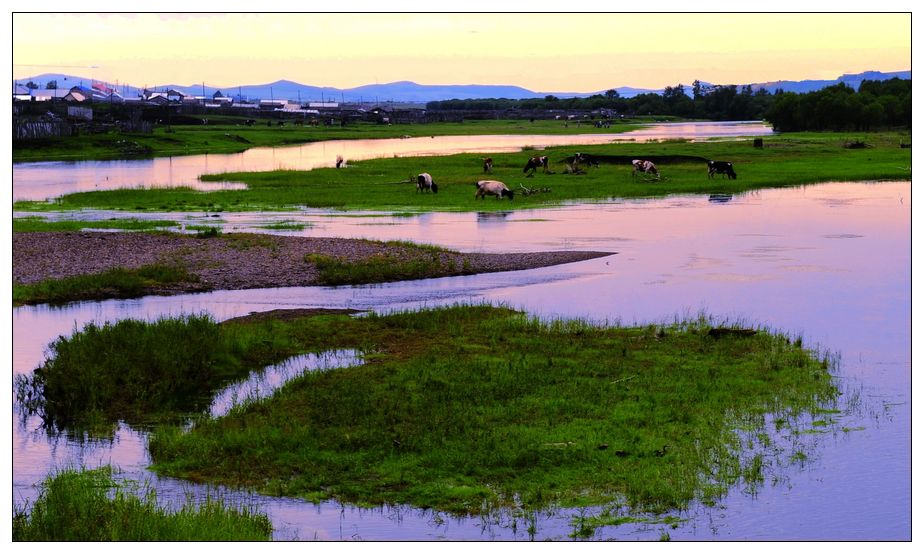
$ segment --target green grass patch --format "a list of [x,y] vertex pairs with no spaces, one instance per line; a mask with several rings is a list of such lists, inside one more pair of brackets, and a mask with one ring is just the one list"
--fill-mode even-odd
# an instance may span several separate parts
[[419,244],[407,241],[375,241],[367,240],[366,242],[403,249],[405,253],[375,254],[360,260],[352,261],[319,254],[308,254],[305,258],[306,262],[313,264],[319,272],[318,278],[321,284],[331,286],[353,284],[363,284],[425,278],[443,275],[447,272],[455,274],[471,272],[468,260],[464,260],[459,268],[452,259],[444,263],[440,255],[453,252],[437,245]]
[[356,261],[347,261],[330,256],[315,254],[308,254],[305,259],[316,267],[319,273],[318,278],[322,285],[334,286],[339,285],[374,283],[424,278],[438,274],[443,268],[443,264],[438,257],[406,260],[394,255],[382,254],[375,254],[364,259]]
[[[494,153],[494,173],[488,177],[481,172],[481,154],[408,158],[390,158],[351,163],[348,169],[321,168],[309,171],[277,171],[204,175],[204,181],[234,181],[246,183],[247,189],[206,192],[187,189],[126,189],[77,193],[46,201],[16,201],[14,209],[31,211],[93,209],[201,211],[217,205],[228,211],[296,209],[300,207],[399,212],[513,210],[563,204],[572,201],[604,201],[623,198],[656,197],[672,194],[734,194],[753,189],[799,185],[831,181],[884,180],[908,180],[911,175],[911,150],[897,147],[903,135],[896,133],[869,133],[860,138],[872,148],[850,149],[843,146],[845,141],[858,135],[841,133],[799,133],[764,138],[764,148],[753,148],[750,141],[625,143],[591,146],[571,146],[519,153]],[[501,180],[516,194],[514,200],[475,199],[475,181],[486,178]],[[581,175],[564,173],[564,162],[577,151],[590,153],[605,162]],[[664,179],[656,181],[633,177],[629,160],[636,158],[652,159],[658,166]],[[522,170],[529,155],[548,154],[553,174],[526,178]],[[739,179],[707,178],[706,159],[733,161]],[[423,171],[430,172],[439,184],[439,194],[419,194],[407,178]],[[550,189],[537,194],[525,195],[520,185],[532,189]]]
[[[448,308],[357,318],[330,316],[272,322],[274,339],[315,351],[352,347],[367,352],[365,365],[301,376],[270,397],[217,419],[199,420],[190,431],[177,427],[160,428],[148,444],[158,472],[169,476],[254,488],[268,494],[319,500],[333,498],[362,505],[400,503],[455,513],[485,513],[495,509],[601,505],[615,501],[634,510],[655,512],[686,507],[693,499],[712,503],[737,482],[759,483],[780,452],[793,451],[774,445],[753,453],[738,430],[754,428],[769,413],[789,421],[818,407],[832,407],[838,394],[826,362],[784,337],[761,331],[749,336],[708,336],[709,322],[643,327],[601,327],[578,321],[541,322],[508,309],[481,306]],[[252,322],[233,325],[257,330],[268,322]],[[196,369],[179,367],[177,373],[197,373]]]
[[262,229],[273,230],[283,230],[300,231],[311,226],[311,224],[291,221],[284,221],[280,222],[258,226]]
[[172,220],[144,220],[132,218],[128,219],[115,219],[87,221],[68,220],[50,221],[40,216],[32,216],[20,218],[13,218],[12,232],[78,231],[89,229],[113,229],[138,231],[155,230],[179,226],[177,222]]
[[271,539],[272,525],[266,515],[247,508],[232,507],[220,500],[209,499],[198,505],[187,504],[173,511],[158,506],[154,490],[136,492],[115,482],[109,466],[94,470],[63,470],[49,477],[42,483],[39,497],[31,507],[15,508],[12,520],[12,540],[48,542],[155,541],[262,541]]
[[15,384],[17,399],[27,412],[40,415],[46,426],[54,430],[92,429],[105,430],[120,419],[134,424],[158,422],[197,414],[208,408],[213,391],[234,380],[248,375],[251,370],[280,360],[297,350],[297,345],[289,336],[274,334],[272,323],[259,327],[221,326],[205,315],[148,322],[127,320],[99,325],[91,322],[68,338],[60,337],[50,344],[48,360],[30,375],[17,377]]
[[136,269],[116,268],[101,273],[84,275],[60,279],[51,279],[31,284],[13,284],[13,305],[48,303],[57,304],[80,300],[90,300],[112,298],[132,298],[148,294],[160,286],[178,283],[193,283],[198,281],[198,277],[182,267],[163,264],[151,264]]

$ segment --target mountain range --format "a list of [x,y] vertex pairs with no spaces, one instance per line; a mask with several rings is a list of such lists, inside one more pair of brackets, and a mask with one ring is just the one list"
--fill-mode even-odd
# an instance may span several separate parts
[[[309,102],[331,101],[336,102],[400,102],[425,103],[430,101],[454,99],[499,98],[517,99],[538,98],[551,95],[561,98],[586,97],[606,92],[602,91],[586,93],[562,92],[536,92],[522,87],[509,85],[424,85],[408,81],[402,81],[384,84],[372,84],[344,89],[306,85],[288,80],[281,80],[271,83],[256,85],[240,85],[221,88],[203,85],[159,85],[146,87],[151,90],[161,90],[174,89],[189,95],[212,96],[219,91],[225,96],[249,99],[282,99]],[[911,79],[911,70],[894,72],[867,71],[857,74],[845,74],[833,80],[776,81],[750,84],[754,91],[764,88],[771,92],[781,89],[786,92],[809,92],[842,82],[856,89],[863,80],[885,80],[893,78]],[[65,74],[48,73],[15,80],[15,84],[22,85],[31,81],[44,88],[49,81],[56,81],[58,88],[70,88],[76,85],[89,86],[95,81],[91,78]],[[661,93],[664,89],[648,89],[624,86],[614,88],[624,98],[646,93]],[[132,85],[108,83],[125,97],[137,97],[143,89]],[[692,93],[692,86],[684,85],[688,93]]]

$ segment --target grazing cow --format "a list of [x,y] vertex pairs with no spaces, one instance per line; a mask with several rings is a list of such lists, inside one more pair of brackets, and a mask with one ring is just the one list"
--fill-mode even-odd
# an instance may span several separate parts
[[713,178],[716,173],[722,174],[731,179],[736,179],[736,175],[731,162],[721,161],[710,161],[707,162],[708,172],[708,177]]
[[527,177],[532,177],[538,167],[542,167],[547,175],[551,173],[548,168],[548,156],[536,156],[529,159],[523,170]]
[[599,167],[599,162],[592,156],[588,154],[584,153],[576,153],[573,160],[573,164],[582,164],[595,167]]
[[635,177],[638,172],[645,174],[653,174],[659,179],[661,178],[660,173],[656,167],[655,164],[650,161],[646,160],[632,160],[633,172],[633,177]]
[[438,186],[433,180],[429,173],[422,173],[417,176],[417,192],[430,192],[437,193]]
[[483,162],[483,172],[486,173],[491,173],[493,168],[493,159],[489,157],[487,158],[482,158]]
[[486,194],[494,194],[498,200],[505,196],[512,200],[514,196],[513,192],[509,190],[505,184],[499,181],[491,180],[483,180],[477,182],[475,185],[477,189],[475,196],[476,199],[480,198],[483,199]]

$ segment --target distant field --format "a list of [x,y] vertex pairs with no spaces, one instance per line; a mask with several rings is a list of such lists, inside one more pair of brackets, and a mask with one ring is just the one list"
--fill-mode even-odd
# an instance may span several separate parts
[[[674,141],[562,147],[492,155],[495,169],[489,176],[482,173],[481,154],[380,159],[351,163],[347,169],[324,168],[307,171],[278,171],[205,175],[205,181],[237,181],[247,183],[248,189],[201,192],[188,189],[122,190],[100,191],[72,194],[47,202],[18,201],[13,207],[18,210],[71,210],[95,208],[135,211],[240,211],[297,209],[303,207],[402,212],[511,210],[561,204],[570,201],[597,201],[617,198],[654,197],[672,194],[730,194],[755,189],[833,181],[906,180],[911,176],[911,149],[899,148],[899,142],[910,140],[906,133],[796,133],[763,138],[764,148],[754,148],[751,141],[718,141],[702,142]],[[516,194],[514,200],[475,199],[475,181],[487,178],[501,180]],[[577,151],[588,152],[601,160],[599,167],[584,167],[586,174],[565,174],[566,164]],[[738,179],[708,178],[705,161],[711,159],[733,161]],[[630,159],[643,158],[655,161],[661,172],[661,181],[632,175]],[[528,157],[541,154],[549,156],[551,175],[540,172],[530,179],[522,170]],[[418,172],[428,171],[439,185],[438,194],[418,193],[414,181]],[[856,141],[863,142],[865,148],[847,148]],[[525,194],[527,188],[538,192],[532,195]]]
[[654,122],[654,118],[648,117],[616,122],[609,128],[595,128],[592,124],[550,120],[470,120],[459,123],[444,123],[389,125],[370,123],[353,123],[347,126],[296,126],[290,120],[283,126],[278,126],[278,120],[258,120],[254,126],[243,125],[244,117],[210,116],[208,125],[186,125],[160,126],[151,134],[129,133],[111,133],[13,143],[13,162],[121,159],[211,153],[235,153],[254,147],[277,146],[327,140],[386,138],[398,138],[404,136],[434,136],[490,134],[567,134],[616,133],[630,130],[633,124]]

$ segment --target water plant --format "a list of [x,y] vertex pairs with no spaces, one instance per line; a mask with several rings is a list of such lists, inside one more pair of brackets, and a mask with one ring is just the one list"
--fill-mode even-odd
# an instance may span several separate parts
[[69,337],[60,337],[50,344],[48,360],[31,374],[17,376],[15,383],[17,400],[27,413],[39,414],[49,429],[102,428],[122,419],[133,423],[151,422],[199,412],[209,405],[212,392],[225,383],[248,374],[256,366],[251,361],[277,361],[295,349],[285,338],[273,335],[273,325],[247,328],[236,326],[222,327],[207,315],[191,315],[179,318],[166,318],[151,322],[128,320],[103,324],[89,323]]
[[118,484],[113,478],[113,470],[108,466],[92,470],[65,469],[49,476],[42,482],[38,499],[30,506],[14,507],[12,522],[12,541],[72,542],[125,541],[258,541],[271,539],[272,528],[269,518],[264,514],[247,507],[234,507],[219,499],[209,498],[198,504],[188,503],[176,510],[170,510],[158,505],[156,493],[151,489],[134,490],[126,484]]
[[81,220],[67,220],[51,221],[39,216],[13,218],[13,232],[37,232],[60,231],[79,231],[88,229],[148,230],[162,229],[177,226],[178,222],[171,220],[148,220],[133,218],[129,218],[85,221]]

